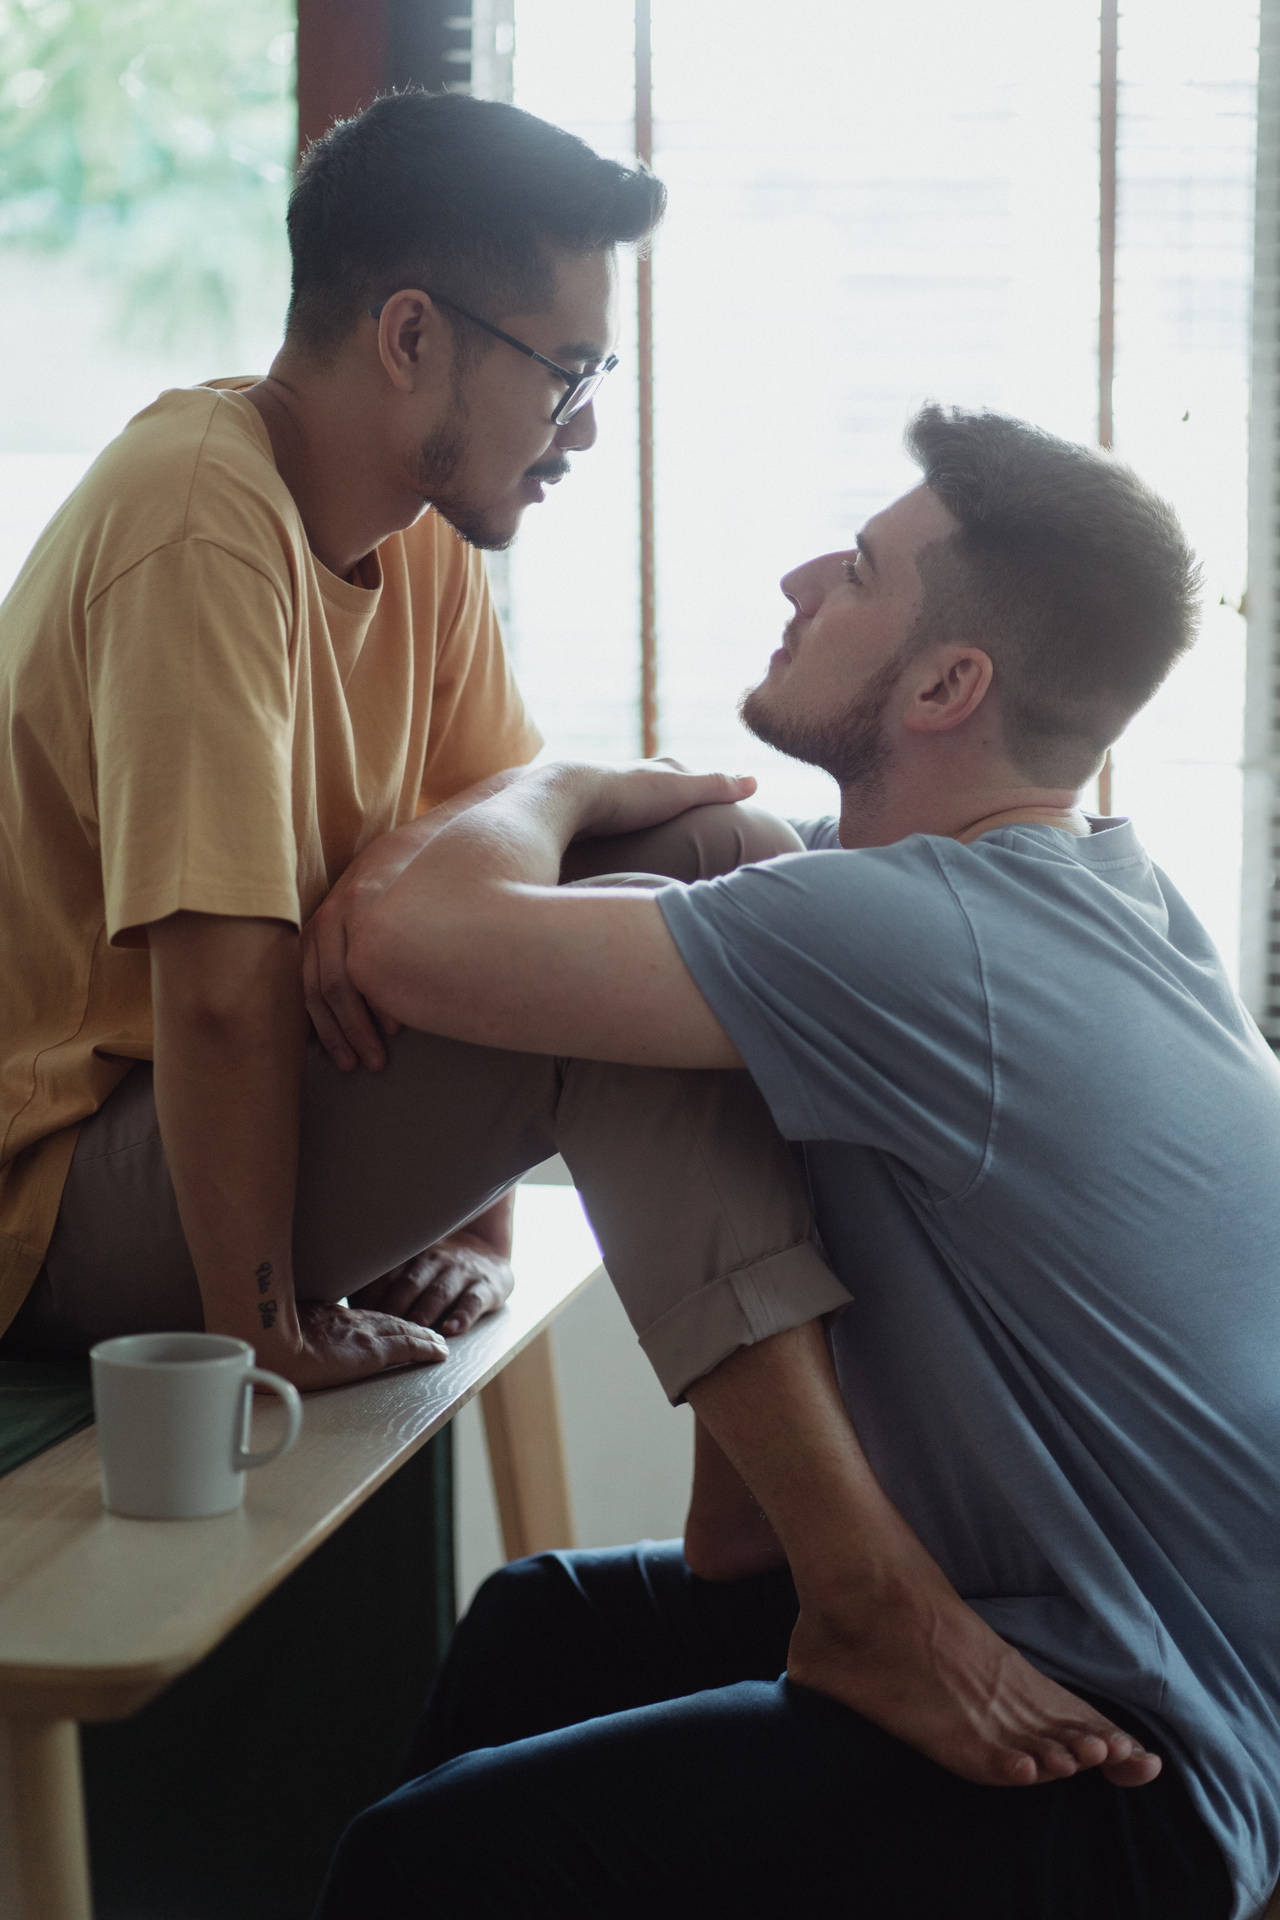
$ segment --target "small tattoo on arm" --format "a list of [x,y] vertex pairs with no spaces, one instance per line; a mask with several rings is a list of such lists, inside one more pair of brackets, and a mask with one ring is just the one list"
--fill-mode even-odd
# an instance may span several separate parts
[[275,1324],[278,1313],[277,1301],[273,1298],[259,1302],[258,1309],[264,1330],[270,1330]]
[[260,1294],[265,1294],[268,1289],[273,1272],[271,1261],[263,1260],[254,1272]]

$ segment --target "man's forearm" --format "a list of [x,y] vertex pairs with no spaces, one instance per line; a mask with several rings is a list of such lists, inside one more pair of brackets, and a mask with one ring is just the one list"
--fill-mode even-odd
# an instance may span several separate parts
[[291,1245],[297,1162],[300,1086],[305,1037],[296,934],[278,923],[180,916],[152,930],[156,1100],[161,1132],[209,1329],[235,1334],[264,1349],[297,1341]]
[[344,959],[350,982],[382,1016],[473,1043],[647,1065],[738,1066],[738,1054],[693,982],[647,890],[560,888],[558,884],[564,850],[577,835],[624,835],[659,824],[694,807],[738,801],[754,788],[750,778],[691,774],[655,762],[618,770],[575,764],[535,769],[447,825],[378,900],[354,906],[344,930]]
[[590,768],[556,764],[503,774],[397,831],[406,838],[395,850],[397,856],[415,835],[418,843],[401,868],[405,891],[462,881],[470,888],[506,883],[556,885],[564,850],[590,817],[596,788]]
[[452,821],[524,777],[527,769],[517,768],[496,774],[372,841],[356,857],[347,871],[353,883],[379,892],[397,879]]
[[[437,832],[382,895],[352,896],[347,927],[347,960],[351,976],[374,1006],[426,1026],[471,976],[478,950],[490,954],[505,945],[504,923],[521,887],[556,887],[564,849],[591,816],[589,770],[556,766],[534,770],[461,813]],[[409,1008],[400,1005],[396,988],[409,981]]]
[[401,906],[417,896],[455,884],[474,897],[488,887],[517,884],[556,886],[566,850],[578,835],[623,835],[659,823],[693,807],[745,799],[754,789],[754,779],[716,774],[697,775],[655,760],[617,769],[586,763],[553,763],[503,774],[464,795],[425,818],[438,824],[405,866],[398,884]]

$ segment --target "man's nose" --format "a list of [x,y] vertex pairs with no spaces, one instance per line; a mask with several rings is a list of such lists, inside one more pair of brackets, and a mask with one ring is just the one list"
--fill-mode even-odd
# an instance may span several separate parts
[[780,579],[780,589],[799,615],[811,615],[821,597],[821,571],[818,561],[808,561],[792,569]]
[[590,401],[557,430],[554,445],[565,453],[588,450],[595,442],[599,433],[594,408],[594,401]]
[[842,580],[843,556],[839,553],[818,555],[790,570],[780,581],[781,590],[800,615],[811,617],[817,612],[828,592]]

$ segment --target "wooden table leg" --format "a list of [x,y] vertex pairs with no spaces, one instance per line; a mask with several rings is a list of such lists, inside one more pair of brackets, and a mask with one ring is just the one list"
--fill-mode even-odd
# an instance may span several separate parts
[[574,1545],[566,1465],[549,1330],[542,1332],[482,1390],[481,1401],[488,1452],[504,1546],[508,1559]]
[[42,1721],[14,1718],[0,1723],[0,1908],[8,1920],[92,1920],[86,1829],[82,1796],[78,1728],[73,1720]]

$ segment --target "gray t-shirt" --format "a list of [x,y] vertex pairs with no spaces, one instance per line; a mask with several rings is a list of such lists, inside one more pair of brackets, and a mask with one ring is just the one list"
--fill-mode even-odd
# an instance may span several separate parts
[[831,1262],[853,1295],[832,1336],[845,1401],[882,1482],[961,1592],[996,1629],[1058,1680],[1131,1706],[1161,1733],[1234,1873],[1239,1917],[1261,1905],[1280,1869],[1280,1071],[1232,989],[1207,934],[1124,822],[1102,822],[1087,839],[1032,825],[1000,829],[969,845],[921,834],[882,850],[839,851],[832,824],[805,829],[811,850],[658,896],[668,926],[691,972],[765,1094],[782,1133],[804,1144],[819,1229]]

